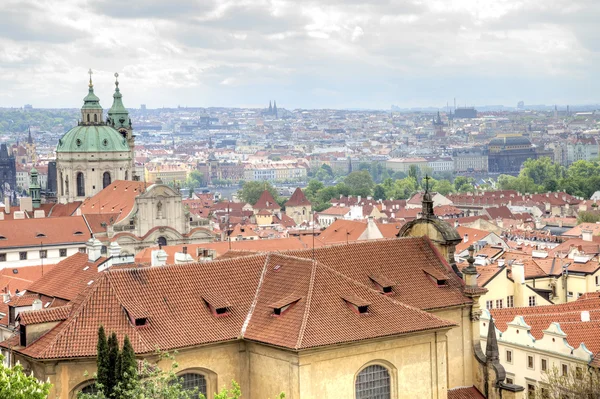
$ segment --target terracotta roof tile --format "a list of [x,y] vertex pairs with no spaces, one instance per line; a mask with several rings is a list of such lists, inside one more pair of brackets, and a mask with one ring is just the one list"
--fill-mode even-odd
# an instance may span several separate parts
[[463,388],[456,388],[448,390],[448,399],[486,399],[475,387],[465,387]]
[[19,324],[24,325],[36,324],[57,321],[62,321],[67,319],[70,313],[71,309],[71,305],[67,305],[63,306],[44,309],[36,310],[32,310],[21,312],[18,316]]
[[[430,242],[424,238],[406,238],[316,249],[314,262],[309,251],[284,254],[263,254],[204,263],[159,267],[110,270],[97,275],[97,282],[85,287],[71,303],[72,309],[67,319],[26,348],[16,347],[17,351],[35,358],[52,358],[94,356],[96,351],[97,328],[100,323],[109,331],[115,331],[120,340],[128,334],[136,353],[150,353],[157,347],[166,350],[244,338],[293,349],[300,349],[426,330],[450,328],[455,324],[401,302],[406,299],[425,308],[445,307],[468,302],[462,294],[460,281],[450,276],[448,287],[437,287],[418,269],[430,266],[447,275],[451,271],[436,254]],[[378,272],[395,282],[398,290],[394,296],[381,295],[368,276]],[[369,304],[367,313],[357,314],[341,298],[355,296]],[[214,315],[204,300],[229,308],[226,314]],[[273,306],[290,301],[297,301],[277,316],[273,316]],[[146,326],[136,327],[131,318],[147,318]],[[342,269],[354,275],[356,279],[341,274]]]
[[147,187],[149,183],[136,181],[115,181],[92,197],[86,199],[83,203],[80,208],[82,214],[119,214],[119,217],[114,221],[116,223],[128,217],[135,205],[135,198],[142,193]]
[[10,220],[0,221],[0,236],[5,238],[0,238],[0,246],[4,248],[33,246],[50,245],[85,243],[90,237],[90,231],[82,216],[67,217]]
[[306,197],[301,189],[298,186],[290,198],[285,204],[286,207],[291,206],[310,206],[311,204]]
[[91,283],[99,278],[97,266],[107,258],[101,258],[95,262],[88,262],[88,255],[84,253],[76,253],[60,262],[49,272],[29,286],[28,292],[45,295],[49,297],[55,297],[71,301]]
[[268,190],[264,190],[260,197],[257,201],[253,206],[254,209],[280,209],[280,207],[271,194]]

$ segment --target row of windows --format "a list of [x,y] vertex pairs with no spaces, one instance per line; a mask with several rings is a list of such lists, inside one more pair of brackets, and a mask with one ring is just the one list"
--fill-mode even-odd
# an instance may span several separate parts
[[[526,359],[526,364],[527,368],[531,370],[535,370],[535,355],[527,354]],[[548,371],[549,364],[547,358],[540,358],[540,371],[544,372]],[[569,364],[562,363],[560,368],[562,376],[567,376],[569,372]],[[506,355],[505,359],[508,364],[513,364],[513,354],[512,350],[506,350]],[[576,376],[579,380],[583,378],[583,369],[577,365],[576,370]]]
[[[357,376],[355,382],[355,395],[356,399],[391,399],[391,377],[388,369],[381,365],[375,364],[365,367]],[[200,373],[186,373],[178,376],[183,389],[187,391],[193,391],[207,396],[207,376]],[[82,388],[81,392],[87,394],[94,394],[98,392],[94,382]]]
[[[490,310],[491,309],[495,308],[499,309],[504,307],[504,303],[503,299],[499,299],[497,300],[487,300],[486,303],[486,309]],[[507,296],[506,305],[506,307],[510,308],[514,307],[514,296],[510,295],[512,296]],[[529,296],[528,299],[528,306],[533,307],[537,305],[536,297],[534,296]]]
[[[28,251],[22,251],[20,252],[19,253],[19,259],[22,260],[27,260],[28,258]],[[48,254],[46,250],[40,250],[39,253],[39,258],[42,259],[46,259]],[[59,250],[59,256],[62,257],[66,257],[67,255],[67,249],[63,248]],[[7,260],[7,254],[5,253],[0,253],[0,262],[6,262]],[[84,249],[83,247],[84,251],[85,253],[85,247]]]

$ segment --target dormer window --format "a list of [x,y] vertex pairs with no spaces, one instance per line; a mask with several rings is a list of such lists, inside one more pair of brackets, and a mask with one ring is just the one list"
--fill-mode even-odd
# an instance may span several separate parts
[[277,317],[282,315],[296,304],[301,298],[300,296],[293,294],[284,298],[269,305],[273,310],[272,316]]
[[148,321],[148,319],[144,317],[140,317],[142,318],[136,318],[134,322],[136,327],[139,327],[147,325]]
[[77,231],[74,233],[73,234],[78,236],[83,235],[83,232],[79,231]]
[[428,277],[438,286],[446,286],[447,282],[447,276],[440,272],[434,269],[430,268],[428,269],[423,269],[423,270]]
[[214,294],[207,294],[202,297],[205,304],[211,312],[215,317],[224,317],[230,315],[231,305],[226,299]]
[[46,237],[46,235],[42,233],[38,233],[36,236],[36,238],[42,238]]
[[368,314],[370,305],[370,303],[359,297],[353,294],[342,297],[348,307],[354,312],[358,314]]
[[384,294],[393,294],[393,287],[395,284],[393,281],[382,275],[370,275],[369,277],[379,291]]

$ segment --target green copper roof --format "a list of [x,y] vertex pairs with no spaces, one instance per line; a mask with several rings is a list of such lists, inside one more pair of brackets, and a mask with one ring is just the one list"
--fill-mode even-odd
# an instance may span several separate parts
[[98,97],[94,94],[93,86],[90,82],[88,94],[84,99],[84,104],[82,108],[83,109],[102,109],[102,108],[99,102],[100,101]]
[[[108,116],[111,124],[117,129],[130,127],[130,121],[128,111],[124,106],[122,102],[122,95],[118,86],[119,84],[118,79],[115,82],[115,91],[113,95],[113,103],[111,107],[108,112]],[[115,74],[115,77],[118,77],[118,74]]]
[[100,125],[80,125],[67,132],[59,141],[56,152],[129,152],[130,150],[125,138],[118,132],[110,126]]

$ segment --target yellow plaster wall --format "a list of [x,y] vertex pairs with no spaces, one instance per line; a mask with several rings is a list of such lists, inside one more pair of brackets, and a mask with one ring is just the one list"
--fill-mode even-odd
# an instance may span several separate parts
[[472,324],[470,320],[470,306],[468,307],[458,307],[451,309],[432,311],[431,313],[443,319],[455,322],[458,326],[451,329],[447,334],[447,365],[448,385],[449,389],[465,386],[473,386],[473,377],[472,373],[474,357],[473,356]]
[[299,399],[327,399],[354,398],[354,378],[363,368],[371,364],[382,364],[390,369],[393,399],[416,398],[447,398],[447,387],[445,353],[447,344],[444,333],[430,333],[406,337],[374,341],[370,343],[354,344],[326,350],[317,350],[300,354],[299,365]]

